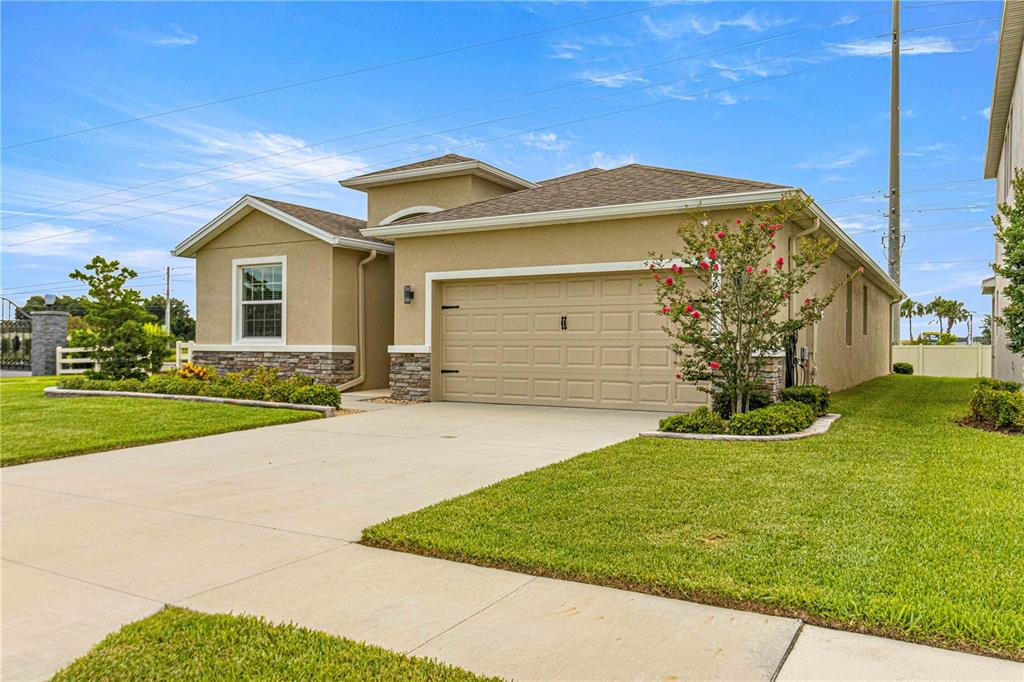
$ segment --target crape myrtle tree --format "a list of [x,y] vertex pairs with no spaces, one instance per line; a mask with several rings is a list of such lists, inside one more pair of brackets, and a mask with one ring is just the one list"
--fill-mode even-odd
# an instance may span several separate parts
[[121,266],[117,260],[108,261],[100,256],[95,256],[83,269],[70,273],[68,277],[87,283],[89,288],[85,304],[85,318],[95,335],[96,348],[92,354],[101,368],[94,374],[100,378],[145,378],[147,373],[159,371],[167,346],[167,338],[147,332],[145,325],[155,323],[157,319],[144,309],[140,292],[125,287],[126,282],[138,275],[134,270]]
[[1024,353],[1024,170],[1016,168],[1012,182],[1014,203],[1003,203],[998,206],[999,213],[993,219],[997,229],[996,236],[1003,249],[1002,265],[994,266],[995,272],[1007,281],[1002,291],[1009,301],[994,322],[1002,326],[1005,332],[1008,350],[1015,353]]
[[[748,208],[746,219],[736,219],[734,224],[712,222],[705,213],[690,213],[678,231],[684,246],[670,258],[652,256],[649,267],[656,282],[659,312],[667,320],[663,328],[672,340],[670,347],[679,358],[678,380],[709,383],[697,387],[707,393],[723,392],[734,414],[748,411],[751,394],[761,386],[760,374],[770,355],[785,347],[786,341],[801,329],[820,320],[842,282],[823,295],[809,297],[793,307],[791,316],[782,312],[790,307],[790,298],[798,295],[837,248],[835,242],[826,238],[801,238],[798,250],[787,259],[777,255],[776,233],[788,222],[806,209],[811,200],[792,193],[775,204]],[[849,279],[864,271],[861,267]]]

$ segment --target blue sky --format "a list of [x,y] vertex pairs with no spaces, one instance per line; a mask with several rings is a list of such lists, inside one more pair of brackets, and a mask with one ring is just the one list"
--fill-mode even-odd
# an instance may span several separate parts
[[[612,167],[633,161],[800,186],[812,194],[881,264],[888,161],[889,3],[503,3],[456,3],[6,3],[2,4],[2,137],[4,146],[401,60],[399,64],[2,151],[2,289],[17,302],[34,293],[80,293],[65,275],[98,253],[120,259],[142,273],[136,284],[145,295],[162,291],[161,267],[172,265],[175,295],[194,300],[192,260],[170,258],[167,250],[247,192],[365,217],[364,194],[338,187],[337,179],[447,152],[476,157],[533,180],[594,166]],[[905,290],[920,301],[939,294],[964,300],[973,311],[987,312],[990,300],[978,292],[992,255],[993,183],[981,179],[998,30],[999,2],[903,2],[902,125]],[[527,36],[415,61],[409,58],[523,34]]]

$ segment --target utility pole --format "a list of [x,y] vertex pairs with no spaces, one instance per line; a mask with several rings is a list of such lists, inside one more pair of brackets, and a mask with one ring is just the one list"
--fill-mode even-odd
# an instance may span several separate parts
[[166,279],[165,302],[165,331],[170,335],[171,319],[171,269],[168,265],[166,268]]
[[[888,247],[888,273],[898,286],[900,279],[901,247],[900,210],[900,91],[899,80],[900,58],[900,21],[899,0],[893,0],[892,9],[891,81],[890,122],[889,208]],[[899,343],[901,325],[898,310],[899,301],[893,305],[892,339],[894,343]]]

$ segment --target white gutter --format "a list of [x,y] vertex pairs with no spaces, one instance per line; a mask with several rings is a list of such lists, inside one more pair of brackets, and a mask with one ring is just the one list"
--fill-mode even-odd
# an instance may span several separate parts
[[375,260],[378,254],[374,248],[367,257],[359,262],[357,274],[357,317],[357,355],[358,373],[356,377],[338,387],[339,391],[345,391],[360,385],[365,382],[365,350],[366,346],[365,335],[365,287],[364,283],[365,277],[364,273],[366,265]]
[[668,214],[699,208],[715,209],[778,201],[784,194],[793,192],[795,188],[781,188],[747,192],[681,199],[535,212],[519,214],[449,220],[367,228],[361,230],[362,235],[383,238],[443,234],[524,227],[562,223],[583,222],[626,217],[639,217]]

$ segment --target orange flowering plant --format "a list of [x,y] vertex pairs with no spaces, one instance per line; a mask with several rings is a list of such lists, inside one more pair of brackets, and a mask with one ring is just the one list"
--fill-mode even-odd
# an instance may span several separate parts
[[[781,231],[806,210],[811,200],[792,193],[773,204],[748,208],[746,219],[736,219],[734,224],[714,224],[705,213],[689,213],[679,231],[684,247],[669,258],[652,256],[649,266],[657,287],[659,314],[665,318],[664,330],[672,339],[670,347],[679,357],[677,380],[710,383],[698,387],[705,392],[724,392],[734,414],[748,411],[750,396],[759,386],[759,375],[771,354],[785,347],[787,340],[803,328],[820,320],[842,282],[823,295],[807,297],[798,305],[790,305],[789,299],[802,291],[836,249],[836,243],[828,238],[800,238],[799,249],[785,257],[777,255]],[[860,267],[850,278],[864,271]]]
[[194,364],[188,360],[180,366],[177,373],[180,378],[189,379],[193,379],[205,381],[211,378],[210,370],[205,366]]

